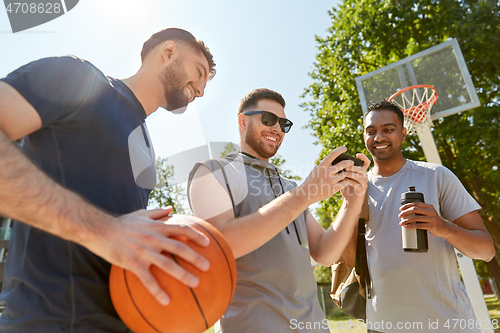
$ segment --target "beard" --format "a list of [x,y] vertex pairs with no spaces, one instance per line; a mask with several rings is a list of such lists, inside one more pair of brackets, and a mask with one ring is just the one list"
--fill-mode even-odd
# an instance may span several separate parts
[[276,153],[280,146],[282,141],[278,142],[276,146],[271,146],[267,145],[262,141],[260,133],[254,129],[252,122],[249,122],[247,131],[245,137],[245,142],[260,156],[267,159],[273,157]]
[[176,114],[182,113],[186,110],[189,100],[184,91],[186,85],[183,83],[188,82],[186,71],[185,73],[182,62],[177,58],[167,67],[160,73],[160,79],[163,86],[165,99],[167,103],[166,108],[169,111]]

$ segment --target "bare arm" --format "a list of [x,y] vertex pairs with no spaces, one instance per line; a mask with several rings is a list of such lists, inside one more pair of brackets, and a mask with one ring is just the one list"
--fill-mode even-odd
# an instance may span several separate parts
[[[464,215],[451,222],[441,218],[432,205],[418,202],[404,205],[400,208],[401,212],[398,216],[403,219],[399,225],[404,225],[408,228],[425,229],[434,236],[444,238],[447,242],[465,255],[471,258],[489,261],[494,257],[495,253],[494,243],[491,236],[488,232],[478,212],[474,211]],[[416,221],[425,222],[421,224],[409,224]],[[413,214],[418,214],[421,216],[410,216]]]
[[311,257],[318,263],[327,267],[335,263],[342,256],[343,252],[350,240],[354,226],[358,219],[360,208],[356,207],[351,207],[344,202],[335,219],[331,226],[325,231],[314,218],[311,213],[308,214],[307,223],[307,228]]
[[335,166],[330,166],[333,159],[346,150],[343,146],[336,149],[315,168],[301,186],[285,193],[261,208],[255,213],[242,217],[235,218],[233,213],[229,195],[213,174],[204,165],[199,168],[189,188],[192,208],[195,215],[211,223],[222,232],[229,243],[236,258],[240,257],[258,248],[270,240],[296,218],[311,204],[329,197],[351,184],[346,178],[345,173],[336,174],[339,170],[353,165],[353,161],[344,161]]
[[111,263],[128,269],[135,273],[157,299],[163,303],[168,302],[168,297],[155,280],[149,270],[152,263],[186,284],[193,286],[197,284],[198,279],[161,254],[162,250],[177,254],[201,269],[206,270],[208,265],[203,258],[184,244],[167,237],[174,235],[184,235],[203,246],[208,244],[206,237],[189,227],[170,225],[154,220],[170,213],[171,210],[141,211],[116,218],[89,204],[78,195],[64,188],[48,177],[25,157],[10,141],[21,138],[39,129],[42,125],[41,119],[36,111],[16,90],[6,83],[0,81],[0,212],[10,217],[65,239],[80,244]]
[[[341,191],[343,198],[343,203],[332,224],[326,231],[318,224],[310,213],[307,220],[307,226],[309,245],[312,258],[321,265],[326,266],[330,266],[337,261],[342,255],[345,249],[350,245],[353,229],[356,228],[367,188],[368,181],[365,173],[370,163],[366,155],[362,154],[356,155],[364,161],[364,167],[349,167],[345,172],[349,185]],[[355,255],[355,242],[354,244],[353,260]]]

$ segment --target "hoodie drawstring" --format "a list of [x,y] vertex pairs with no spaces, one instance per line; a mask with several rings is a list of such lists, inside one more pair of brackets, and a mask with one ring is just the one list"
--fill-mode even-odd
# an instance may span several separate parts
[[[275,192],[273,186],[271,179],[271,175],[268,169],[266,168],[264,169],[268,172],[268,177],[270,184],[270,186],[275,197],[276,198],[278,197]],[[281,187],[282,192],[280,195],[284,193],[284,189],[278,169],[275,169],[277,173],[279,182]],[[294,220],[293,222],[297,237],[299,244],[302,245],[302,244],[298,231],[298,229]],[[286,228],[287,234],[291,234],[290,233],[287,225]]]

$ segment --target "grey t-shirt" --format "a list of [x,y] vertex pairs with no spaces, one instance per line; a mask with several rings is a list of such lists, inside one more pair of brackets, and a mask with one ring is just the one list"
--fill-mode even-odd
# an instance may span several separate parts
[[399,213],[401,194],[408,191],[408,186],[415,186],[417,192],[423,192],[426,203],[433,205],[442,218],[452,221],[466,214],[481,208],[465,189],[456,176],[445,167],[429,163],[408,160],[401,170],[389,177],[380,177],[368,172],[369,184],[368,189],[370,218],[366,234],[368,263],[373,285],[373,298],[367,302],[367,328],[382,332],[479,332],[479,330],[462,330],[455,324],[457,320],[466,323],[475,322],[475,317],[468,298],[460,279],[453,247],[442,238],[428,234],[429,248],[428,253],[403,252]]
[[[216,325],[216,332],[232,333],[283,332],[329,332],[328,323],[317,299],[317,289],[311,265],[305,218],[308,213],[307,209],[277,235],[259,248],[237,259],[237,284],[234,296],[226,312]],[[235,208],[235,216],[240,217],[253,213],[283,193],[297,186],[294,182],[280,176],[273,164],[249,157],[239,153],[232,153],[221,159],[229,185],[228,188],[219,164],[213,160],[203,162],[213,173],[233,197]],[[189,182],[191,182],[198,166],[190,174]]]

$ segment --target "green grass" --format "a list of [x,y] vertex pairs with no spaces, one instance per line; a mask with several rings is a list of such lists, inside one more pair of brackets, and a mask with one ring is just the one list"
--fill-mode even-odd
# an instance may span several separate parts
[[365,324],[358,322],[351,318],[348,320],[343,320],[331,321],[329,322],[330,332],[339,333],[366,333],[366,328]]
[[[364,324],[359,324],[354,320],[348,316],[345,315],[341,318],[348,318],[346,319],[331,321],[329,323],[332,332],[339,333],[366,333],[366,329]],[[212,327],[203,333],[214,333],[214,328]]]
[[365,325],[358,322],[351,317],[345,314],[342,310],[335,306],[334,308],[327,317],[329,322],[330,332],[341,333],[366,333],[366,329]]
[[[494,296],[490,297],[485,297],[486,304],[488,308],[489,314],[492,321],[496,319],[498,324],[500,325],[500,303],[498,299]],[[500,327],[498,327],[493,331],[496,333],[500,333]]]
[[327,314],[327,318],[328,320],[339,321],[343,321],[348,320],[353,318],[346,314],[342,311],[342,310],[335,305],[334,304],[334,308]]
[[[355,321],[351,320],[350,322],[351,317],[346,316],[350,319],[344,320],[332,321],[330,322],[331,332],[340,333],[366,333],[366,329],[364,324],[360,324],[358,325]],[[212,326],[211,328],[204,332],[205,333],[214,333],[214,329]]]
[[[366,329],[364,325],[358,325],[351,317],[346,315],[338,308],[333,311],[332,315],[327,316],[329,320],[334,322],[330,324],[331,332],[340,333],[361,333],[361,332],[365,333]],[[487,297],[485,299],[491,320],[498,320],[494,326],[495,322],[492,323],[495,333],[500,333],[500,301],[495,296]],[[338,327],[345,327],[339,329],[331,328],[335,325]],[[349,324],[356,325],[352,328],[347,328]]]

